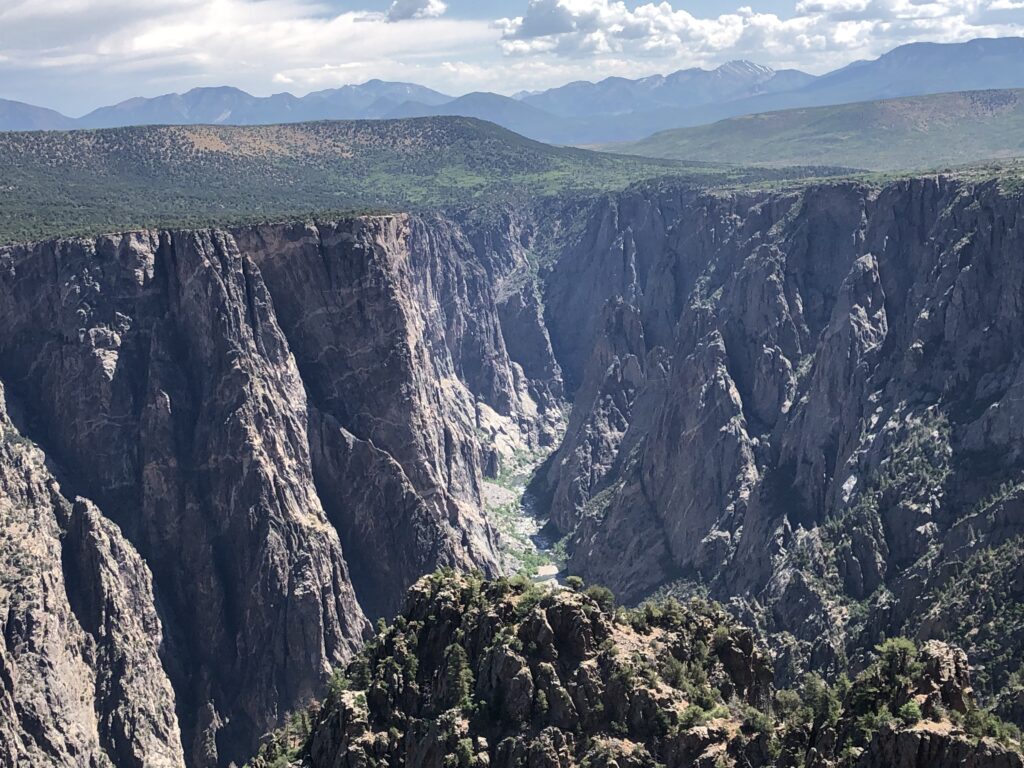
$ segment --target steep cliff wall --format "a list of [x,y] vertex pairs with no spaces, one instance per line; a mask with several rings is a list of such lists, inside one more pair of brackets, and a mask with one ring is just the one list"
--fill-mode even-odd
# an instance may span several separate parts
[[[988,555],[1024,534],[1017,483],[1022,469],[1020,390],[1023,375],[1024,203],[994,182],[975,185],[941,177],[897,182],[878,189],[852,184],[828,185],[782,195],[705,195],[672,188],[630,192],[597,205],[585,235],[561,257],[548,277],[547,314],[554,344],[569,380],[578,382],[569,433],[544,478],[555,521],[572,536],[570,569],[636,600],[669,583],[701,583],[771,632],[790,633],[800,640],[796,655],[822,669],[841,667],[847,653],[899,632],[964,640],[969,611],[948,622],[936,620],[949,590],[999,590],[1016,600],[1013,578],[979,587],[959,579],[957,563]],[[971,648],[981,662],[999,661],[997,691],[1021,655],[1021,628],[1007,627]],[[587,314],[581,295],[597,299]]]
[[45,455],[28,441],[10,419],[4,389],[0,385],[0,763],[9,766],[59,765],[88,766],[108,764],[178,768],[184,765],[173,692],[158,655],[163,633],[154,603],[151,574],[141,558],[116,527],[88,501],[66,496],[47,464]]
[[[155,605],[166,631],[156,669],[171,680],[188,762],[197,766],[241,762],[252,752],[258,737],[287,713],[321,692],[332,668],[347,659],[369,633],[368,616],[393,614],[406,587],[441,564],[495,574],[498,558],[480,500],[482,465],[491,458],[478,439],[480,417],[518,446],[532,444],[546,428],[527,378],[504,349],[489,261],[515,266],[516,254],[477,253],[454,223],[400,216],[352,220],[333,225],[280,225],[233,231],[142,233],[3,249],[0,260],[0,377],[25,406],[27,432],[62,468],[68,489],[98,504],[110,522],[91,511],[92,525],[117,525],[152,570]],[[31,520],[52,513],[14,497],[12,513]],[[28,739],[34,728],[26,714],[13,733]],[[125,601],[146,600],[131,583],[123,585]],[[63,622],[66,611],[55,607],[51,620]]]

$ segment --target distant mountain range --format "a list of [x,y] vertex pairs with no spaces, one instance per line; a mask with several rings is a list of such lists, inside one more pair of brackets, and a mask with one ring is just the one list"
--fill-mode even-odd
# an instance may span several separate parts
[[75,122],[81,128],[102,128],[154,124],[208,124],[251,125],[291,123],[333,119],[384,119],[399,106],[412,101],[429,105],[437,105],[451,101],[451,97],[419,85],[372,80],[366,83],[310,93],[302,98],[284,92],[268,97],[257,97],[232,87],[198,88],[183,94],[171,94],[153,98],[134,98],[116,105],[95,110]]
[[634,80],[614,77],[595,83],[583,81],[536,93],[525,93],[510,97],[489,93],[472,93],[442,104],[406,103],[390,116],[397,117],[456,115],[489,120],[529,137],[560,144],[581,144],[643,137],[666,127],[686,124],[687,116],[730,100],[748,98],[794,88],[814,82],[815,76],[792,70],[780,71],[745,61],[733,61],[712,70],[696,68]]
[[816,80],[814,76],[795,70],[778,71],[746,61],[732,61],[713,70],[693,69],[682,70],[666,76],[657,75],[636,80],[614,77],[595,83],[580,81],[538,93],[522,94],[518,97],[522,102],[559,116],[573,118],[586,117],[590,118],[692,108],[800,88]]
[[926,95],[840,105],[792,109],[731,118],[713,124],[665,131],[639,142],[613,145],[607,148],[647,157],[760,166],[818,165],[828,163],[846,167],[882,171],[937,168],[1024,156],[1024,90],[986,90]]
[[820,77],[794,70],[776,70],[746,61],[733,61],[709,71],[697,68],[633,80],[615,77],[595,82],[576,82],[544,91],[507,96],[477,92],[455,98],[415,84],[375,81],[298,96],[286,93],[260,98],[231,87],[204,88],[152,98],[136,98],[72,119],[55,111],[0,99],[0,130],[54,130],[152,124],[206,124],[255,125],[335,119],[378,119],[450,115],[485,119],[533,139],[560,144],[589,144],[637,140],[662,130],[706,124],[732,117],[771,111],[947,92],[1024,87],[1024,38],[997,38],[954,44],[915,43],[899,47],[873,61],[859,61]]

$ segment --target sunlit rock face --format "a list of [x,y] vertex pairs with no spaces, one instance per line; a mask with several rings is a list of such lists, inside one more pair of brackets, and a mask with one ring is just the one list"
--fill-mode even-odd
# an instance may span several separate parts
[[[78,623],[59,644],[67,661],[48,679],[12,682],[13,755],[106,753],[119,766],[133,753],[156,761],[155,741],[165,745],[170,764],[223,765],[249,757],[259,736],[322,691],[332,667],[344,662],[369,634],[369,617],[394,614],[408,585],[442,565],[494,574],[498,566],[493,533],[482,512],[480,493],[483,466],[500,460],[477,434],[478,411],[505,436],[510,451],[551,439],[558,366],[529,347],[531,365],[552,375],[532,381],[507,354],[498,318],[497,281],[523,258],[514,235],[502,253],[476,250],[455,222],[396,216],[356,219],[330,225],[271,226],[231,231],[145,232],[0,250],[0,376],[25,417],[6,430],[12,445],[40,445],[53,464],[46,472],[40,452],[38,477],[21,478],[20,456],[6,457],[2,468],[54,498],[16,488],[5,495],[4,514],[40,529],[54,576],[47,584],[20,582],[10,620],[16,627],[37,613],[60,625]],[[166,700],[139,701],[126,682],[117,702],[93,692],[85,676],[102,677],[106,656],[77,648],[91,641],[115,646],[134,632],[149,637],[150,654],[137,662],[165,686]],[[95,584],[70,583],[71,548],[86,524],[113,535],[136,562],[125,577]],[[61,722],[24,702],[53,697],[62,684],[82,687],[69,704],[83,710],[63,747],[32,724]],[[102,594],[79,599],[78,590],[111,591],[110,599],[139,605],[138,629],[106,610],[108,628],[93,629]],[[50,655],[50,646],[30,635],[7,650],[15,666]],[[45,576],[44,568],[5,560],[1,568]],[[92,722],[109,708],[128,719],[125,724]],[[135,734],[118,741],[105,733],[114,727]],[[537,310],[533,311],[534,335],[546,341]],[[519,307],[517,323],[529,325],[528,307]],[[146,704],[161,715],[131,711]],[[46,599],[45,587],[68,605]],[[505,247],[499,230],[489,242]]]

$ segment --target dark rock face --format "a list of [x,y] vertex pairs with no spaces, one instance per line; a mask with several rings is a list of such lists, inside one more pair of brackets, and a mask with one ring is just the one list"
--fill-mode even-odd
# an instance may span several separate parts
[[890,768],[921,768],[926,765],[941,768],[960,766],[967,768],[1020,768],[1024,763],[1020,754],[1008,751],[999,745],[986,740],[976,745],[966,740],[950,739],[943,731],[885,729],[876,736],[856,763],[857,768],[871,768],[883,766]]
[[184,761],[174,695],[159,655],[163,632],[154,603],[151,572],[120,531],[88,501],[66,496],[46,464],[44,454],[28,442],[9,419],[4,389],[0,386],[0,763],[11,766],[98,765],[181,767]]
[[[490,424],[524,445],[537,440],[542,420],[528,380],[505,351],[487,259],[514,263],[516,255],[477,254],[455,224],[387,216],[318,227],[296,225],[221,231],[146,233],[0,249],[0,377],[24,404],[28,436],[47,448],[75,492],[96,502],[107,518],[83,501],[59,523],[73,532],[64,545],[64,568],[77,576],[70,601],[80,601],[103,653],[75,662],[96,678],[119,666],[117,600],[149,605],[148,635],[160,652],[145,661],[174,686],[162,706],[161,737],[181,723],[187,763],[197,766],[242,762],[252,752],[259,736],[322,691],[332,667],[345,662],[370,633],[366,616],[393,615],[408,584],[441,565],[495,572],[497,559],[480,500],[482,450],[476,434],[482,408]],[[91,737],[116,765],[156,764],[160,754],[131,740],[144,738],[148,715],[121,679],[101,680],[110,722],[83,725],[82,745]],[[106,589],[97,557],[74,543],[116,523],[152,571],[156,607],[167,633],[161,646],[153,597],[137,577]],[[14,719],[13,744],[30,739],[39,727],[27,713]],[[54,512],[26,501],[10,511],[29,520]],[[182,750],[176,729],[170,741],[180,764]],[[55,673],[48,697],[68,682]]]
[[[336,533],[330,528],[314,491],[308,455],[305,392],[257,267],[222,232],[132,237],[89,243],[56,243],[6,255],[10,282],[3,294],[5,378],[41,421],[41,439],[131,538],[152,568],[169,635],[168,672],[174,682],[193,763],[203,764],[223,751],[240,758],[253,734],[282,713],[282,704],[315,695],[331,664],[343,661],[359,642],[367,627],[352,590]],[[201,732],[190,714],[210,709],[208,729]]]
[[[949,636],[937,606],[930,622],[918,623],[954,574],[945,565],[999,546],[1023,534],[1014,488],[983,504],[1005,482],[1015,482],[1023,465],[1018,430],[1024,320],[1019,299],[1024,289],[1024,229],[1020,198],[1002,193],[995,182],[973,185],[941,177],[898,182],[878,189],[843,183],[783,195],[705,195],[671,188],[627,193],[596,206],[585,233],[550,270],[545,297],[553,346],[576,393],[569,431],[546,476],[553,520],[573,538],[570,569],[635,601],[663,583],[681,579],[707,583],[719,598],[741,597],[769,630],[796,634],[805,658],[828,668],[842,662],[845,646],[903,632],[941,638]],[[869,617],[850,623],[848,606],[865,601]]]
[[[373,615],[394,614],[405,588],[425,572],[442,565],[494,569],[494,557],[488,528],[480,513],[480,450],[475,438],[476,396],[510,414],[518,402],[487,282],[450,226],[432,229],[400,217],[343,223],[333,228],[291,227],[239,231],[239,247],[254,260],[267,282],[307,391],[313,431],[312,469],[329,516],[347,544],[364,605]],[[489,306],[493,309],[471,314],[471,310]]]

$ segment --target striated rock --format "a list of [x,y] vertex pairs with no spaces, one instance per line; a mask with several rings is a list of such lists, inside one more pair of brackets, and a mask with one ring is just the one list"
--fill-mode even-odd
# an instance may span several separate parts
[[[398,216],[353,220],[331,225],[282,225],[223,231],[139,233],[0,249],[0,377],[24,402],[32,435],[48,446],[81,491],[104,511],[78,512],[98,531],[113,521],[152,570],[154,599],[167,635],[160,646],[155,615],[145,624],[173,687],[164,710],[181,716],[181,743],[190,766],[224,765],[246,759],[262,733],[323,692],[332,668],[346,662],[369,634],[369,616],[393,615],[407,586],[441,565],[495,572],[498,560],[480,496],[483,452],[477,437],[478,414],[485,408],[519,449],[550,438],[552,396],[538,405],[532,392],[558,392],[557,365],[531,381],[505,350],[493,280],[516,266],[520,251],[507,258],[477,251],[454,222]],[[113,679],[101,683],[124,700],[111,706],[109,755],[116,765],[160,759],[158,751],[121,735],[145,705]],[[95,576],[87,577],[81,600],[104,605]],[[56,673],[43,689],[52,697],[68,681]],[[112,638],[120,631],[114,605],[104,615]],[[89,657],[81,664],[99,676],[106,661]]]
[[549,475],[552,486],[550,506],[552,521],[563,530],[572,530],[585,513],[598,513],[589,503],[604,488],[606,479],[623,447],[621,443],[632,418],[636,395],[646,379],[646,351],[642,326],[635,309],[621,302],[605,307],[606,323],[587,368],[586,385],[576,392],[574,408],[561,447],[551,460]]
[[[934,177],[899,181],[877,188],[847,182],[815,186],[793,193],[705,194],[668,184],[641,187],[595,202],[583,233],[565,249],[546,277],[545,310],[553,346],[575,400],[567,437],[543,478],[553,520],[571,540],[569,571],[611,587],[627,601],[641,599],[660,585],[682,580],[707,584],[716,597],[743,600],[770,632],[796,636],[803,662],[835,670],[885,634],[948,638],[936,601],[954,576],[954,564],[1021,535],[1020,523],[1008,514],[970,512],[1024,468],[1014,439],[1021,367],[1019,296],[1024,280],[1018,255],[1024,236],[1019,198],[994,183]],[[869,614],[852,625],[844,604],[870,599]],[[1019,647],[1017,631],[996,642]],[[912,616],[932,616],[920,630]],[[629,359],[640,373],[623,376]],[[658,354],[658,370],[644,363]]]
[[173,692],[160,656],[163,631],[155,609],[150,570],[114,524],[104,518],[90,501],[67,498],[46,464],[46,456],[20,433],[9,418],[3,388],[0,384],[0,715],[0,763],[12,766],[99,765],[175,767],[185,766]]
[[[501,344],[496,316],[479,308],[493,302],[483,277],[449,228],[437,228],[448,240],[437,245],[438,232],[401,217],[346,222],[333,227],[263,228],[238,232],[240,245],[261,266],[307,389],[316,433],[312,457],[317,487],[329,516],[343,538],[362,602],[374,616],[395,612],[406,588],[423,573],[442,565],[479,567],[492,573],[496,566],[490,531],[480,514],[481,467],[475,437],[475,394],[509,412],[516,394],[504,349],[486,351],[487,344]],[[351,492],[365,485],[361,503]],[[470,306],[479,316],[466,320]]]

